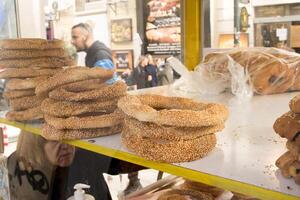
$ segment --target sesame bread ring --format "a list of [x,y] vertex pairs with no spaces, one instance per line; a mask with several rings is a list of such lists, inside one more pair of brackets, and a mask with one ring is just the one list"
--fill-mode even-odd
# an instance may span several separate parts
[[247,68],[247,69],[250,75],[251,74],[256,71],[257,71],[258,68],[262,67],[267,64],[274,62],[274,58],[270,57],[270,55],[263,53],[251,50],[250,51],[246,50],[236,50],[238,51],[229,54],[232,59],[243,67]]
[[202,136],[207,135],[221,131],[224,127],[224,125],[222,124],[212,126],[194,127],[182,127],[162,126],[148,122],[141,122],[133,118],[130,118],[126,117],[125,120],[125,124],[131,129],[129,130],[134,130],[134,132],[139,132],[141,136],[145,136],[146,137],[159,139],[176,140],[189,140],[197,138]]
[[100,128],[90,129],[78,129],[70,130],[66,129],[64,130],[60,130],[56,129],[48,124],[44,124],[42,128],[42,132],[41,135],[48,140],[59,140],[57,141],[64,140],[84,139],[90,138],[104,136],[111,135],[119,133],[122,129],[122,125],[121,124],[111,127]]
[[40,58],[36,58],[18,59],[0,60],[0,69],[3,68],[23,68],[30,67],[49,68],[55,67],[70,66],[75,65],[75,61],[71,59],[55,57],[38,57]]
[[118,107],[125,113],[131,117],[138,119],[139,121],[150,122],[155,123],[161,125],[178,126],[189,127],[193,127],[210,126],[224,123],[228,116],[228,109],[224,105],[213,103],[203,103],[194,101],[190,99],[178,97],[169,97],[157,95],[129,95],[120,99],[118,103]]
[[294,142],[298,145],[300,145],[300,114],[296,114],[291,111],[288,112],[284,114],[276,120],[273,126],[274,131],[282,137],[286,138],[289,140]]
[[40,108],[40,106],[37,107],[21,111],[10,111],[6,113],[6,119],[13,121],[29,121],[41,119],[43,118],[43,114]]
[[192,199],[199,200],[214,200],[213,196],[210,194],[198,191],[192,190],[176,189],[172,189],[160,195],[157,200],[188,200]]
[[103,83],[103,79],[90,79],[88,80],[80,81],[64,85],[65,86],[62,86],[64,89],[69,90],[76,92],[80,92],[87,91],[95,89],[103,88],[102,87],[107,85],[104,81]]
[[300,90],[300,58],[297,64],[296,64],[294,76],[295,78],[294,77],[294,82],[290,89],[288,90],[291,91],[296,91]]
[[297,145],[295,142],[287,141],[286,146],[290,153],[294,156],[296,160],[300,161],[300,145]]
[[109,79],[112,78],[114,71],[112,70],[108,70],[101,68],[97,68],[77,67],[73,67],[75,68],[71,68],[65,69],[59,73],[54,76],[50,78],[46,81],[37,86],[36,90],[36,94],[40,96],[47,96],[49,92],[57,88],[66,84],[82,81],[90,79],[103,79],[103,83],[104,82]]
[[44,76],[51,76],[60,72],[61,72],[62,69],[43,69],[25,68],[10,68],[0,72],[0,79],[17,78],[26,78]]
[[294,77],[294,70],[289,68],[288,66],[282,63],[278,62],[273,62],[267,65],[263,65],[261,68],[257,68],[256,67],[255,72],[251,73],[250,72],[251,82],[256,93],[261,94],[272,94],[286,92],[289,88],[293,86],[295,78]]
[[46,80],[50,77],[48,76],[40,76],[38,77],[22,79],[16,79],[16,78],[8,80],[5,87],[9,90],[20,90],[35,89],[37,85]]
[[45,50],[0,50],[0,60],[10,59],[14,59],[14,58],[18,59],[23,58],[29,58],[48,57],[59,57],[63,58],[68,56],[66,51],[63,49],[47,49]]
[[37,49],[41,50],[48,49],[55,49],[64,48],[64,42],[61,40],[56,39],[52,40],[48,40],[35,38],[25,38],[21,39],[8,39],[0,40],[0,49],[7,49],[5,50],[11,49],[9,50],[16,49]]
[[297,160],[293,155],[291,152],[288,151],[286,152],[279,157],[276,161],[275,164],[278,168],[282,169],[290,166],[293,162]]
[[296,96],[290,100],[289,104],[290,110],[294,112],[295,113],[300,113],[300,95],[298,95]]
[[229,61],[227,54],[226,54],[222,52],[214,52],[206,55],[203,61],[203,63],[208,65],[211,66],[211,70],[213,70],[217,72],[222,74],[226,74],[229,73],[228,66],[228,59]]
[[215,147],[216,143],[216,136],[213,134],[200,137],[190,140],[184,140],[174,141],[170,140],[156,139],[140,136],[140,132],[135,132],[135,130],[131,130],[125,123],[122,132],[122,143],[130,150],[134,152],[138,155],[147,159],[162,162],[172,163],[187,162],[199,159],[205,156]]
[[59,117],[66,117],[75,116],[88,113],[97,112],[111,113],[112,112],[117,108],[117,100],[99,101],[77,102],[59,101],[52,99],[46,98],[42,103],[42,110],[45,114],[54,116]]
[[289,172],[292,177],[297,177],[295,176],[300,175],[300,162],[298,161],[296,161],[292,163],[289,167]]
[[191,190],[196,191],[203,192],[211,194],[214,198],[216,198],[223,194],[225,191],[224,189],[218,188],[214,186],[207,185],[203,183],[193,181],[189,180],[185,180],[184,183],[179,186],[181,190],[182,189]]
[[85,91],[79,92],[68,87],[61,87],[54,90],[49,93],[49,97],[53,99],[64,101],[83,101],[100,99],[104,101],[107,100],[114,98],[118,98],[124,96],[126,93],[127,89],[127,85],[121,81],[119,81],[111,85],[106,85],[100,88],[87,91]]
[[31,89],[27,89],[29,90],[13,90],[5,91],[3,94],[3,96],[4,98],[9,100],[10,99],[20,98],[22,97],[35,96],[35,90]]
[[123,122],[123,115],[122,115],[116,110],[115,112],[108,114],[92,116],[83,116],[85,117],[74,116],[66,118],[60,118],[52,116],[45,114],[44,117],[46,122],[50,125],[57,129],[82,129],[97,128],[101,128],[114,126],[119,124]]
[[9,100],[9,105],[11,110],[18,111],[33,108],[38,106],[42,104],[43,98],[35,96],[25,96],[27,97],[23,97],[12,99]]

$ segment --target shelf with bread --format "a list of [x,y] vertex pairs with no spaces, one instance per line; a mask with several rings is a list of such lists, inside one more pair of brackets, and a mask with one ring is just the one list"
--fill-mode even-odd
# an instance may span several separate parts
[[[228,190],[256,197],[260,199],[300,199],[300,186],[295,184],[294,179],[287,179],[282,176],[279,169],[274,165],[279,156],[286,152],[285,144],[287,140],[282,138],[274,132],[273,125],[277,118],[287,111],[289,101],[298,93],[286,93],[273,95],[259,96],[254,96],[250,101],[239,101],[238,98],[228,93],[223,93],[217,96],[203,95],[176,90],[169,86],[162,87],[153,88],[128,92],[131,94],[158,94],[166,96],[174,96],[187,97],[196,100],[207,102],[212,102],[225,104],[229,110],[229,117],[225,124],[225,128],[216,135],[217,141],[216,147],[204,157],[194,161],[175,164],[151,161],[137,155],[126,148],[122,142],[119,134],[88,139],[76,140],[65,140],[66,143],[98,153],[169,173],[178,176]],[[1,114],[0,123],[8,124],[36,134],[41,134],[41,125],[15,122],[5,119],[4,112]]]

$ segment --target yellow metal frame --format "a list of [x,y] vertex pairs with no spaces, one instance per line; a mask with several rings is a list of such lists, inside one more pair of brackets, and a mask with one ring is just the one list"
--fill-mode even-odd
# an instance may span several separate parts
[[4,118],[0,118],[0,123],[12,126],[18,128],[27,132],[33,133],[39,135],[41,134],[41,130],[40,127],[35,127],[32,125],[30,125],[26,124],[13,121],[10,121]]
[[[125,152],[118,150],[108,148],[84,141],[80,140],[67,140],[69,141],[64,141],[65,143],[97,153],[116,158],[150,168],[162,171],[178,176],[210,185],[236,192],[256,197],[257,198],[269,200],[299,200],[299,197],[289,195],[266,189],[252,185],[229,179],[197,171],[166,163],[160,163],[152,161],[146,160],[138,156]],[[35,127],[30,125],[7,120],[8,119],[0,118],[0,123],[10,125],[21,129],[25,131],[40,135],[41,131],[40,127]]]
[[184,33],[183,38],[184,48],[183,52],[184,62],[185,66],[190,70],[193,70],[199,63],[201,59],[201,4],[201,0],[184,0],[184,6],[183,4],[184,9],[183,14],[184,12],[183,21],[183,31]]

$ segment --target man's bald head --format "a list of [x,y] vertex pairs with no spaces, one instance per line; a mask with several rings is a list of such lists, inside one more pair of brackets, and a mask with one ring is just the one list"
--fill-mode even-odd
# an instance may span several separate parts
[[86,23],[80,23],[74,26],[73,25],[71,35],[72,33],[72,44],[76,47],[77,51],[84,51],[92,45],[93,41],[93,31],[90,25]]
[[80,28],[83,32],[90,33],[94,32],[93,31],[91,26],[87,23],[81,23],[74,25],[72,28],[72,30],[76,28]]

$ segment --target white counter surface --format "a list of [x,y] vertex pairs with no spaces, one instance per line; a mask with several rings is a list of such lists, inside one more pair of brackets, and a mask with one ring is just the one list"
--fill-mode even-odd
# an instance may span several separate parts
[[[225,93],[218,96],[211,96],[187,93],[182,91],[173,90],[168,87],[161,87],[161,88],[142,90],[137,93],[150,93],[171,96],[179,96],[188,97],[197,100],[222,103],[228,106],[230,111],[230,116],[223,131],[217,134],[217,146],[208,156],[200,160],[186,163],[176,164],[182,167],[202,172],[229,179],[235,180],[264,188],[289,194],[300,197],[300,185],[296,185],[293,180],[284,178],[280,173],[275,164],[277,158],[286,151],[285,143],[286,139],[279,137],[272,128],[275,121],[281,115],[289,110],[288,104],[291,98],[298,93],[288,93],[276,95],[255,96],[249,100],[241,101],[231,94]],[[96,140],[96,144],[110,148],[127,151],[120,143],[120,137],[117,135],[112,137],[100,138]],[[131,92],[134,94],[138,92]]]
[[186,93],[182,91],[174,90],[169,87],[158,87],[130,93],[149,93],[173,96],[181,96],[203,101],[223,103],[229,107],[230,115],[224,130],[217,134],[217,146],[209,155],[202,159],[191,162],[172,165],[146,161],[141,158],[128,153],[128,151],[121,143],[119,135],[96,138],[89,140],[83,140],[79,142],[74,141],[68,143],[108,155],[154,168],[209,184],[233,190],[243,193],[250,194],[263,199],[300,199],[300,185],[296,185],[292,179],[283,178],[275,164],[276,159],[286,151],[285,143],[286,139],[280,138],[274,131],[272,127],[277,118],[289,110],[288,103],[297,93],[288,93],[276,95],[259,96],[255,96],[249,100],[240,101],[233,95],[226,93],[216,96],[212,96]]

